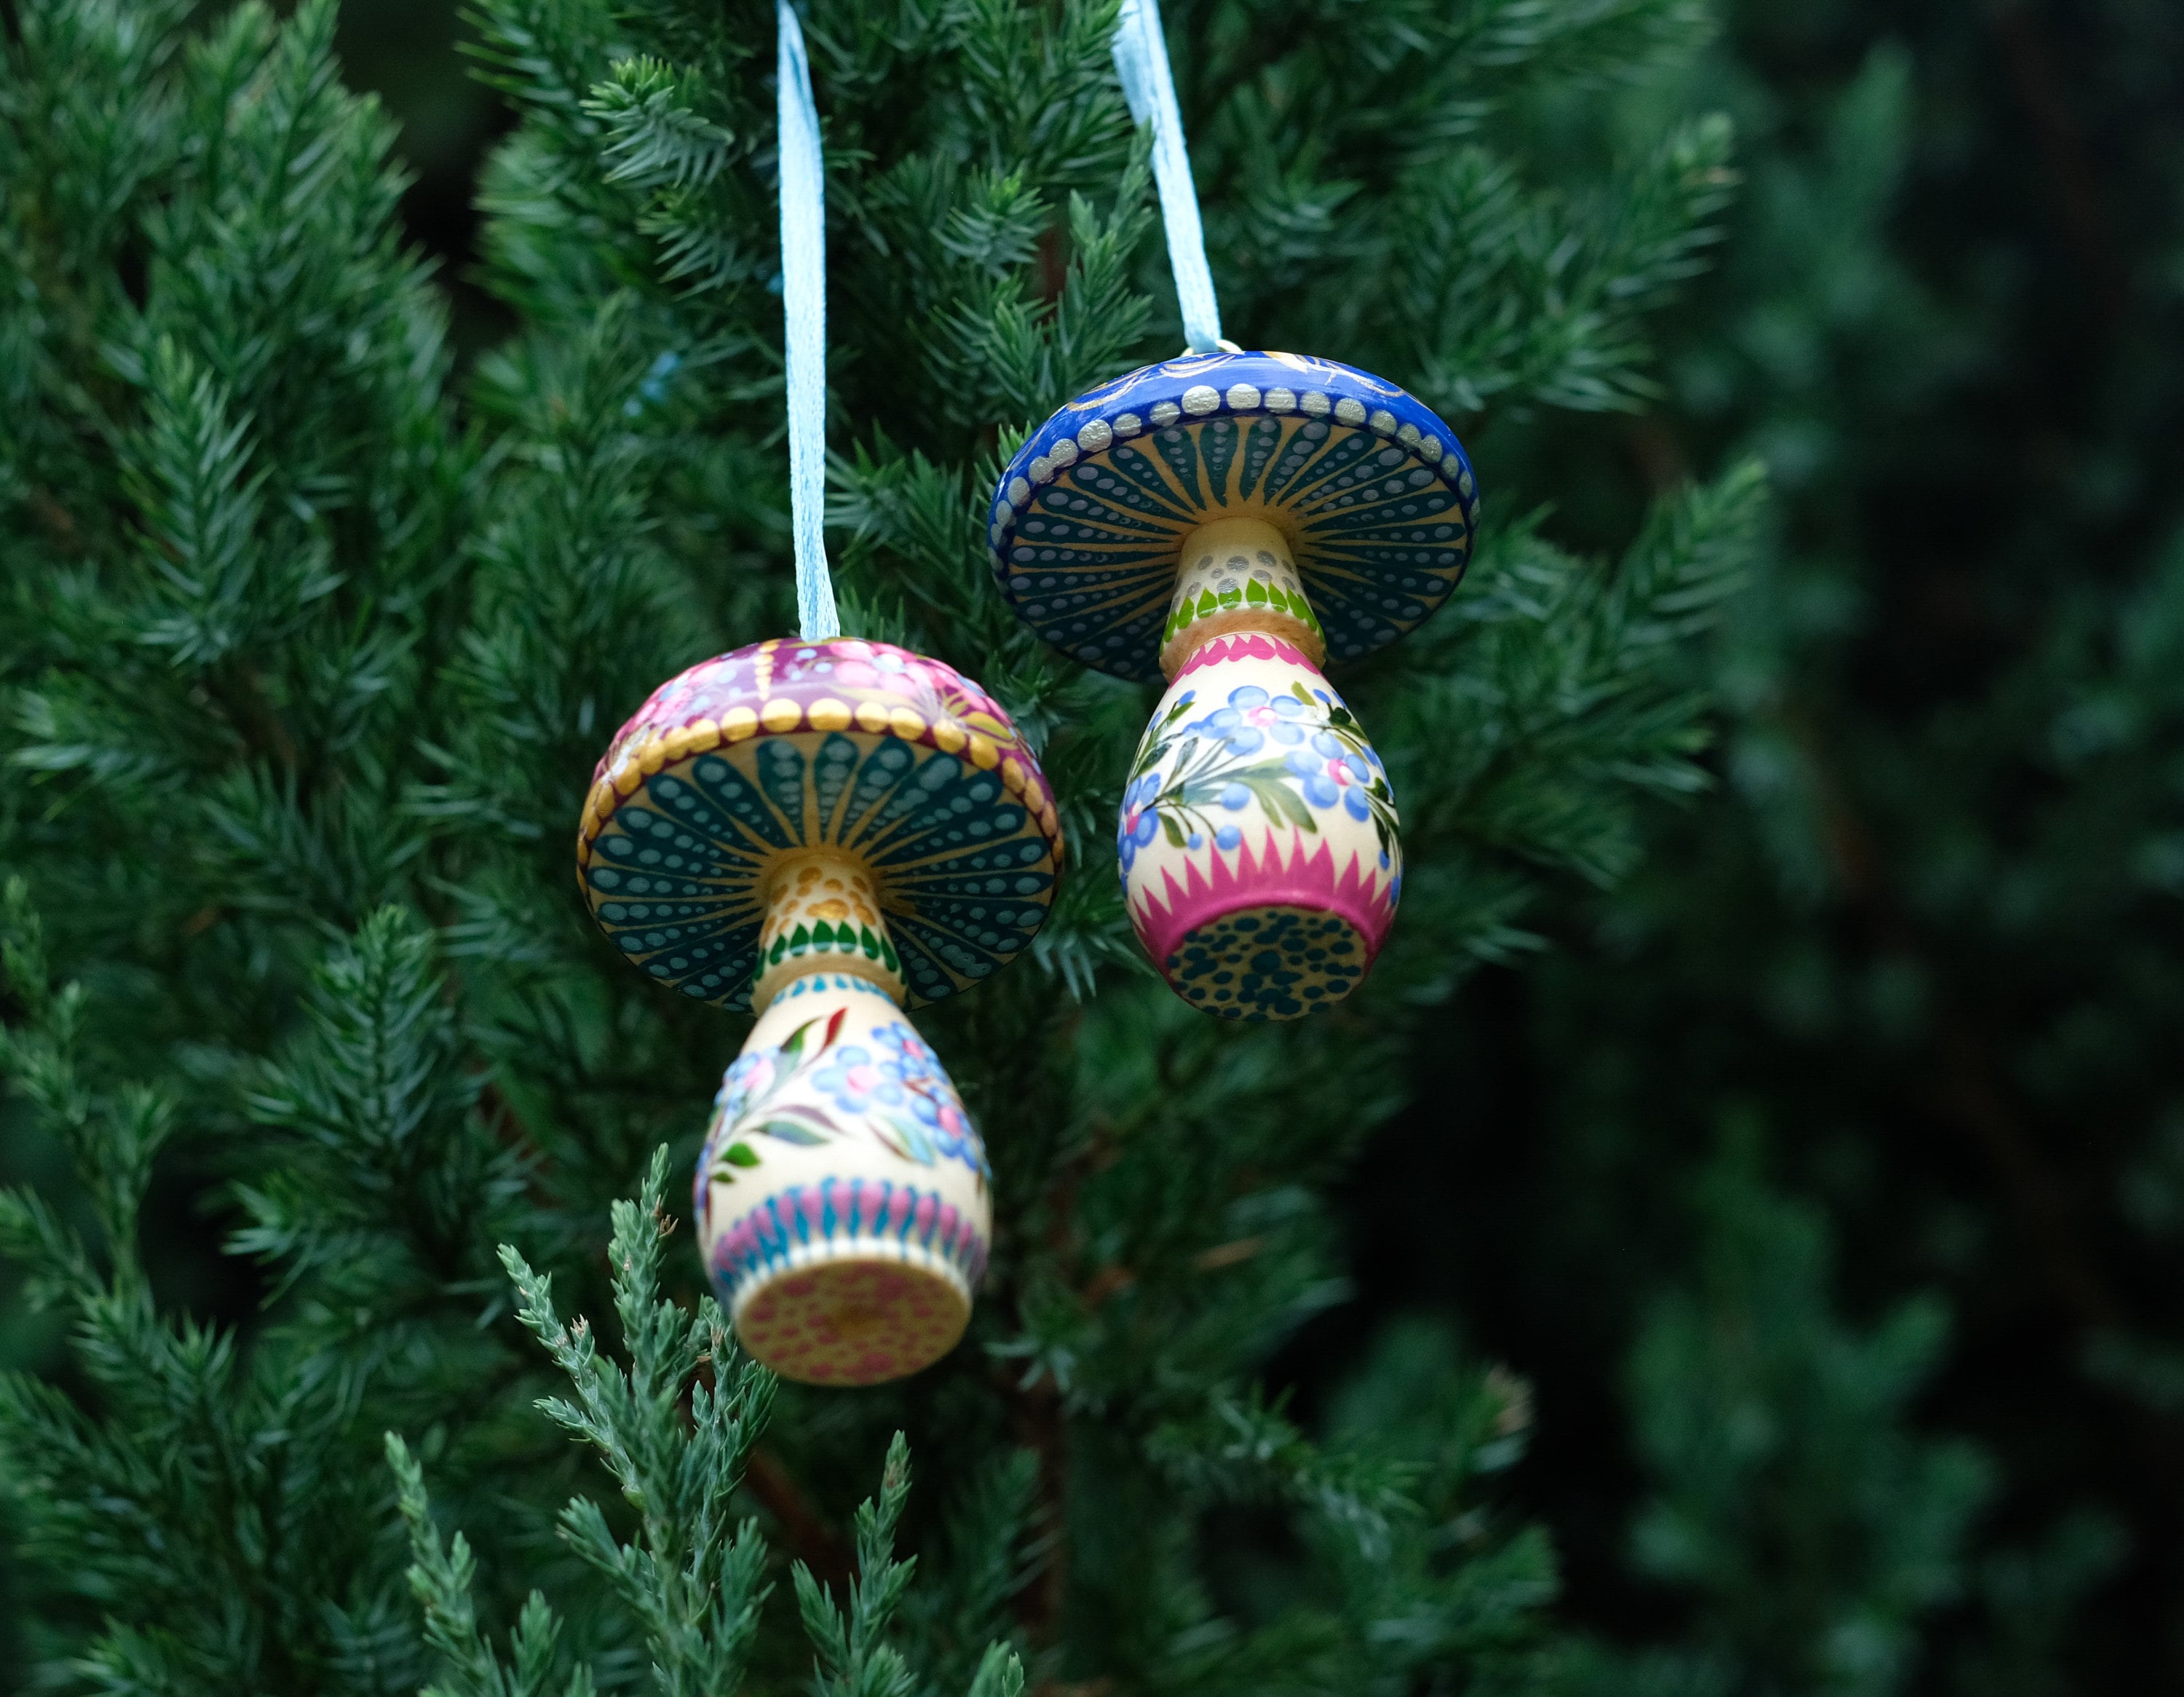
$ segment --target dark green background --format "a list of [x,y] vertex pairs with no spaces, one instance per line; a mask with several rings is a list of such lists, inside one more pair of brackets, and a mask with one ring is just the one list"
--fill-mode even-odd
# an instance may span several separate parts
[[[1946,1361],[1915,1405],[1919,1427],[1970,1437],[1990,1452],[1999,1482],[1965,1555],[1962,1601],[1930,1615],[1928,1680],[1999,1689],[2184,1689],[2184,1316],[2176,1238],[2184,1142],[2184,679],[2138,701],[2114,677],[2119,632],[2159,615],[2131,604],[2178,551],[2184,392],[2184,9],[2148,0],[2072,5],[1743,3],[1696,81],[1738,120],[1745,187],[1723,263],[1675,310],[1661,411],[1642,420],[1560,420],[1548,437],[1562,515],[1612,545],[1652,486],[1750,449],[1767,458],[1779,499],[1768,577],[1719,662],[1732,704],[1713,795],[1656,821],[1653,856],[1633,887],[1557,915],[1552,954],[1472,978],[1413,1066],[1414,1103],[1362,1166],[1350,1197],[1357,1297],[1295,1345],[1284,1364],[1307,1408],[1384,1313],[1435,1307],[1535,1383],[1540,1437],[1518,1489],[1552,1524],[1568,1566],[1569,1610],[1615,1633],[1652,1639],[1694,1605],[1631,1572],[1628,1526],[1646,1483],[1632,1449],[1625,1360],[1656,1294],[1691,1278],[1702,1232],[1692,1187],[1727,1138],[1744,1137],[1774,1182],[1820,1205],[1836,1246],[1836,1303],[1855,1321],[1931,1290],[1954,1316]],[[462,278],[471,170],[504,120],[460,64],[453,8],[422,0],[348,5],[346,63],[402,117],[415,233]],[[2059,1618],[2046,1642],[1997,1647],[1980,1602],[2015,1572]],[[1785,1608],[1825,1557],[1786,1550],[1768,1582]],[[465,291],[458,333],[475,345],[497,329],[489,303]],[[1950,1678],[1952,1633],[1986,1649]]]
[[[1292,1344],[1279,1367],[1310,1415],[1382,1319],[1430,1310],[1532,1383],[1539,1438],[1512,1488],[1552,1530],[1566,1564],[1568,1617],[1628,1643],[1728,1646],[1743,1690],[1839,1689],[1811,1666],[1813,1623],[1864,1572],[1848,1482],[1887,1492],[1885,1455],[1816,1435],[1798,1460],[1758,1468],[1739,1577],[1671,1584],[1632,1549],[1636,1519],[1675,1487],[1642,1437],[1663,1408],[1633,1358],[1685,1293],[1726,1352],[1769,1320],[1768,1255],[1787,1241],[1826,1245],[1823,1338],[1863,1336],[1914,1298],[1947,1333],[1934,1372],[1858,1443],[1975,1446],[1992,1483],[1943,1574],[1904,1608],[1924,1642],[1904,1689],[1970,1694],[2184,1689],[2184,8],[2155,0],[1890,5],[1741,0],[1716,50],[1662,99],[1722,105],[1737,118],[1743,185],[1727,248],[1662,331],[1661,405],[1647,417],[1534,420],[1527,448],[1572,540],[1614,547],[1657,487],[1758,452],[1776,490],[1766,559],[1712,661],[1724,706],[1712,793],[1652,816],[1647,864],[1622,890],[1543,915],[1552,949],[1466,980],[1410,1061],[1412,1103],[1361,1164],[1347,1197],[1356,1293]],[[491,344],[503,322],[465,279],[472,172],[505,120],[461,61],[455,8],[428,0],[351,0],[342,43],[350,81],[380,92],[402,120],[413,235],[445,264],[467,353]],[[231,1260],[173,1288],[178,1303],[241,1316],[254,1300]],[[1759,1363],[1783,1422],[1827,1401],[1811,1362]],[[37,1359],[49,1340],[30,1321],[10,1347]]]

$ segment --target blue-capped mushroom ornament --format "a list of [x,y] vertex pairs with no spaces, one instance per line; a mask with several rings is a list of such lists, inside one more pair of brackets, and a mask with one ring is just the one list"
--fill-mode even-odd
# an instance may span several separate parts
[[1002,592],[1032,628],[1078,660],[1128,678],[1164,676],[1169,683],[1133,762],[1117,826],[1124,896],[1139,938],[1169,983],[1192,1004],[1230,1018],[1294,1018],[1341,999],[1361,982],[1390,929],[1402,879],[1397,813],[1384,766],[1322,666],[1389,643],[1430,615],[1457,585],[1469,558],[1478,500],[1469,462],[1448,426],[1401,388],[1343,364],[1280,353],[1237,352],[1187,356],[1144,368],[1071,402],[1033,435],[1001,476],[989,519],[992,565]]
[[579,828],[579,876],[596,921],[633,965],[685,996],[759,1015],[720,1088],[695,1182],[695,1215],[708,1269],[745,1349],[788,1378],[824,1384],[869,1384],[913,1373],[954,1346],[965,1328],[988,1253],[992,1210],[985,1150],[945,1071],[903,1012],[980,982],[1018,954],[1045,918],[1064,849],[1052,792],[1022,737],[985,692],[942,663],[878,642],[766,642],[702,663],[662,686],[618,734],[596,773]]

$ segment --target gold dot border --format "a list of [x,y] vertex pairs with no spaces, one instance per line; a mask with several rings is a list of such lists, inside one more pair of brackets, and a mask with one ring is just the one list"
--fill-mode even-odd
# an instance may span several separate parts
[[856,728],[968,758],[978,770],[998,771],[1005,788],[1027,808],[1049,844],[1057,874],[1066,862],[1066,843],[1051,787],[1027,757],[946,714],[929,720],[911,706],[866,701],[853,707],[837,698],[822,697],[807,704],[776,696],[755,709],[744,705],[730,709],[717,720],[701,718],[670,731],[647,730],[623,748],[614,765],[599,775],[588,790],[580,824],[577,855],[580,868],[589,868],[595,841],[621,802],[637,793],[647,778],[694,755],[745,742],[760,734],[785,735],[805,729],[823,732]]

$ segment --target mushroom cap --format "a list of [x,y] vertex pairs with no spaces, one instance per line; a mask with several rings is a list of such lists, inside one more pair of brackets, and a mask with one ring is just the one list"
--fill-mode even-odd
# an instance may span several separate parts
[[1333,659],[1358,657],[1397,637],[1426,618],[1455,588],[1468,561],[1478,501],[1471,465],[1449,426],[1400,387],[1337,362],[1278,352],[1195,354],[1145,367],[1071,401],[1028,439],[1000,476],[989,515],[990,562],[1003,593],[1034,631],[1082,662],[1129,678],[1153,678],[1183,540],[1199,526],[1220,518],[1262,516],[1284,531]]
[[835,845],[869,864],[915,1007],[981,981],[1019,951],[1045,921],[1065,848],[1052,790],[1017,728],[985,692],[943,663],[876,641],[766,641],[699,664],[662,685],[617,734],[593,776],[577,844],[580,882],[597,922],[636,966],[694,999],[747,1010],[772,867],[800,849]]

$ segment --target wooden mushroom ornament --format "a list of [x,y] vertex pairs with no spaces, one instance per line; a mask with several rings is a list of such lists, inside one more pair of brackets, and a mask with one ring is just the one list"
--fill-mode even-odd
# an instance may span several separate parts
[[1449,426],[1401,389],[1346,365],[1284,353],[1234,352],[1184,357],[1141,369],[1070,403],[1030,437],[1004,472],[993,500],[988,537],[1000,589],[1033,628],[1080,661],[1129,678],[1165,675],[1168,686],[1133,763],[1117,826],[1125,899],[1139,938],[1170,985],[1195,1006],[1234,1019],[1294,1018],[1346,996],[1368,971],[1390,927],[1402,880],[1396,809],[1383,764],[1321,666],[1374,650],[1421,622],[1454,590],[1468,559],[1478,499],[1470,465]]
[[635,966],[686,996],[759,1015],[718,1096],[695,1184],[696,1221],[708,1268],[745,1349],[788,1377],[824,1384],[872,1383],[917,1372],[961,1338],[987,1255],[992,1214],[984,1149],[943,1067],[901,1012],[979,982],[1018,953],[1045,918],[1064,847],[1051,790],[1016,729],[991,698],[944,664],[878,642],[769,640],[695,665],[661,687],[619,732],[597,771],[579,830],[579,877],[596,921]]

